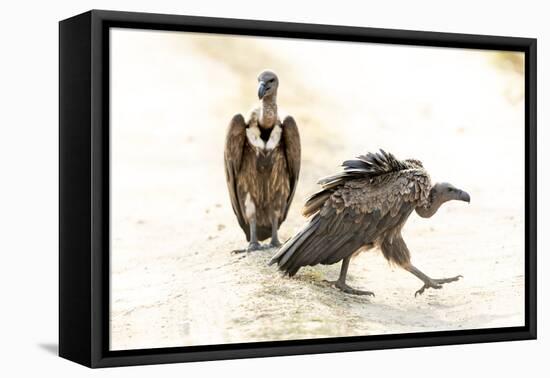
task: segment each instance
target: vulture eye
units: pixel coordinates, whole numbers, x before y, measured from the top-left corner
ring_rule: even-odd
[[[267,82],[269,83],[273,83],[275,79],[271,79]]]
[[[454,190],[452,188],[448,188],[447,191],[450,192]]]

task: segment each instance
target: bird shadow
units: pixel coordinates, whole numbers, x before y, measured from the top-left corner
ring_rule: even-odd
[[[41,349],[49,353],[57,356],[58,354],[58,344],[56,343],[39,343],[37,346]]]

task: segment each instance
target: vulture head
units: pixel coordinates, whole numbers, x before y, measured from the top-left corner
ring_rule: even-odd
[[[470,203],[470,195],[466,192],[453,186],[452,184],[448,183],[436,183],[432,188],[430,192],[430,196],[432,196],[432,201],[435,202],[442,203],[453,200],[457,200],[466,202]]]
[[[277,93],[278,83],[278,79],[275,73],[266,69],[265,71],[261,72],[258,78],[258,96],[260,100],[265,97],[273,95]]]
[[[434,215],[442,204],[452,200],[464,201],[470,203],[470,195],[466,192],[453,186],[451,183],[437,183],[431,187],[428,202],[425,206],[420,206],[416,208],[416,211],[421,217],[428,218]]]

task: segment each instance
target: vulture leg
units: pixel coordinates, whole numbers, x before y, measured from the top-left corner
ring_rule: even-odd
[[[373,292],[355,289],[351,287],[345,283],[350,260],[352,256],[348,256],[342,260],[342,264],[340,274],[338,280],[334,281],[326,281],[335,285],[335,287],[348,294],[359,295],[366,295],[375,296]]]
[[[260,250],[262,249],[262,245],[258,242],[256,228],[256,220],[257,219],[253,218],[250,221],[250,241],[248,247],[244,249],[233,250],[232,253],[236,254],[240,253],[249,252]]]
[[[411,264],[410,264],[404,268],[424,282],[424,285],[420,289],[415,292],[415,297],[422,294],[425,290],[429,288],[436,289],[441,289],[443,284],[453,282],[458,280],[463,277],[460,275],[448,278],[434,279],[430,278],[418,269]]]
[[[281,244],[278,237],[278,216],[276,213],[272,218],[272,232],[271,241],[269,247],[273,248],[277,248],[281,246]]]
[[[255,216],[254,218],[250,220],[250,240],[249,244],[247,248],[247,251],[253,251],[261,249],[261,246],[259,242],[258,243],[256,228],[256,221]]]

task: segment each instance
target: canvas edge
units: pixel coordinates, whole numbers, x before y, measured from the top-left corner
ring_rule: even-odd
[[[91,147],[89,136],[91,125],[90,89],[91,81],[91,41],[90,34],[91,12],[87,12],[59,23],[59,262],[59,356],[87,366],[92,364],[90,350],[92,341],[91,316],[91,285],[92,273],[90,265],[91,251],[90,247],[91,239],[90,221],[91,213],[90,199],[91,193],[90,160]]]

